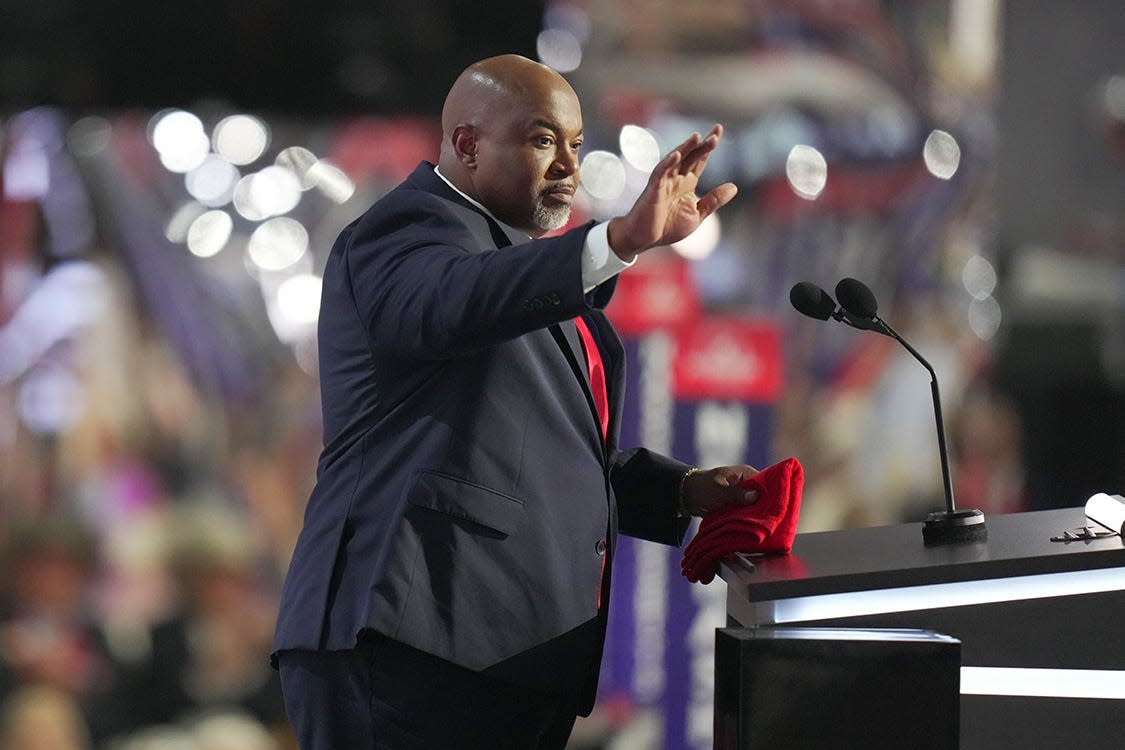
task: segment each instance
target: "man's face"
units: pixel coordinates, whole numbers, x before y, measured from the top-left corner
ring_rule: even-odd
[[[493,107],[493,116],[479,128],[477,142],[477,166],[472,177],[477,199],[500,220],[535,237],[561,227],[568,221],[579,172],[579,151],[582,141],[582,122],[580,106],[574,92],[564,84],[543,87],[520,98],[510,96],[507,107]]]

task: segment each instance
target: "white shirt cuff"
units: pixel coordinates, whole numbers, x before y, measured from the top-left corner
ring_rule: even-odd
[[[589,292],[636,262],[636,257],[630,262],[623,261],[610,248],[607,230],[608,222],[597,223],[588,233],[583,248],[581,266],[584,292]]]

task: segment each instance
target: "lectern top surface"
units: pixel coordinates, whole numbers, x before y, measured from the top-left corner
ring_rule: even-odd
[[[735,557],[722,566],[721,575],[732,586],[745,587],[751,602],[808,595],[966,581],[1125,566],[1125,547],[1120,536],[1052,543],[1051,538],[1087,523],[1082,507],[987,517],[988,539],[984,542],[931,546],[923,544],[922,523],[799,534],[790,555],[755,555],[746,557],[753,565],[745,565]]]

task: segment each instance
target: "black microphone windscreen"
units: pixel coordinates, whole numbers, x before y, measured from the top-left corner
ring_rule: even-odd
[[[825,290],[810,282],[799,282],[792,287],[790,293],[790,302],[796,310],[807,316],[826,321],[836,309],[836,304]]]
[[[865,320],[871,320],[876,316],[878,309],[878,304],[871,290],[863,283],[853,278],[848,277],[840,280],[835,289],[837,298],[844,309],[855,317]]]

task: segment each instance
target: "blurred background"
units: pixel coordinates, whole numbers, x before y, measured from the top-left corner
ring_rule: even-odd
[[[802,532],[917,521],[944,503],[927,372],[892,340],[799,316],[787,300],[792,284],[808,279],[830,290],[845,275],[865,281],[879,299],[880,313],[932,362],[939,376],[958,505],[993,514],[1082,505],[1092,492],[1125,492],[1125,5],[1116,0],[789,0],[603,0],[397,3],[384,0],[145,1],[10,0],[0,8],[0,746],[6,750],[261,750],[293,748],[268,655],[278,591],[311,485],[320,439],[315,330],[322,267],[335,233],[437,149],[442,96],[467,63],[498,52],[521,52],[564,72],[584,102],[586,142],[576,222],[612,216],[630,203],[659,155],[688,135],[721,120],[728,133],[705,178],[739,184],[737,200],[682,245],[652,252],[623,277],[609,312],[626,340],[631,368],[624,444],[643,444],[700,465],[745,461],[761,467],[795,454],[807,470]],[[598,709],[575,729],[573,748],[710,748],[713,629],[724,624],[724,583],[691,586],[679,578],[679,552],[646,543],[625,543],[615,566],[613,616]]]

